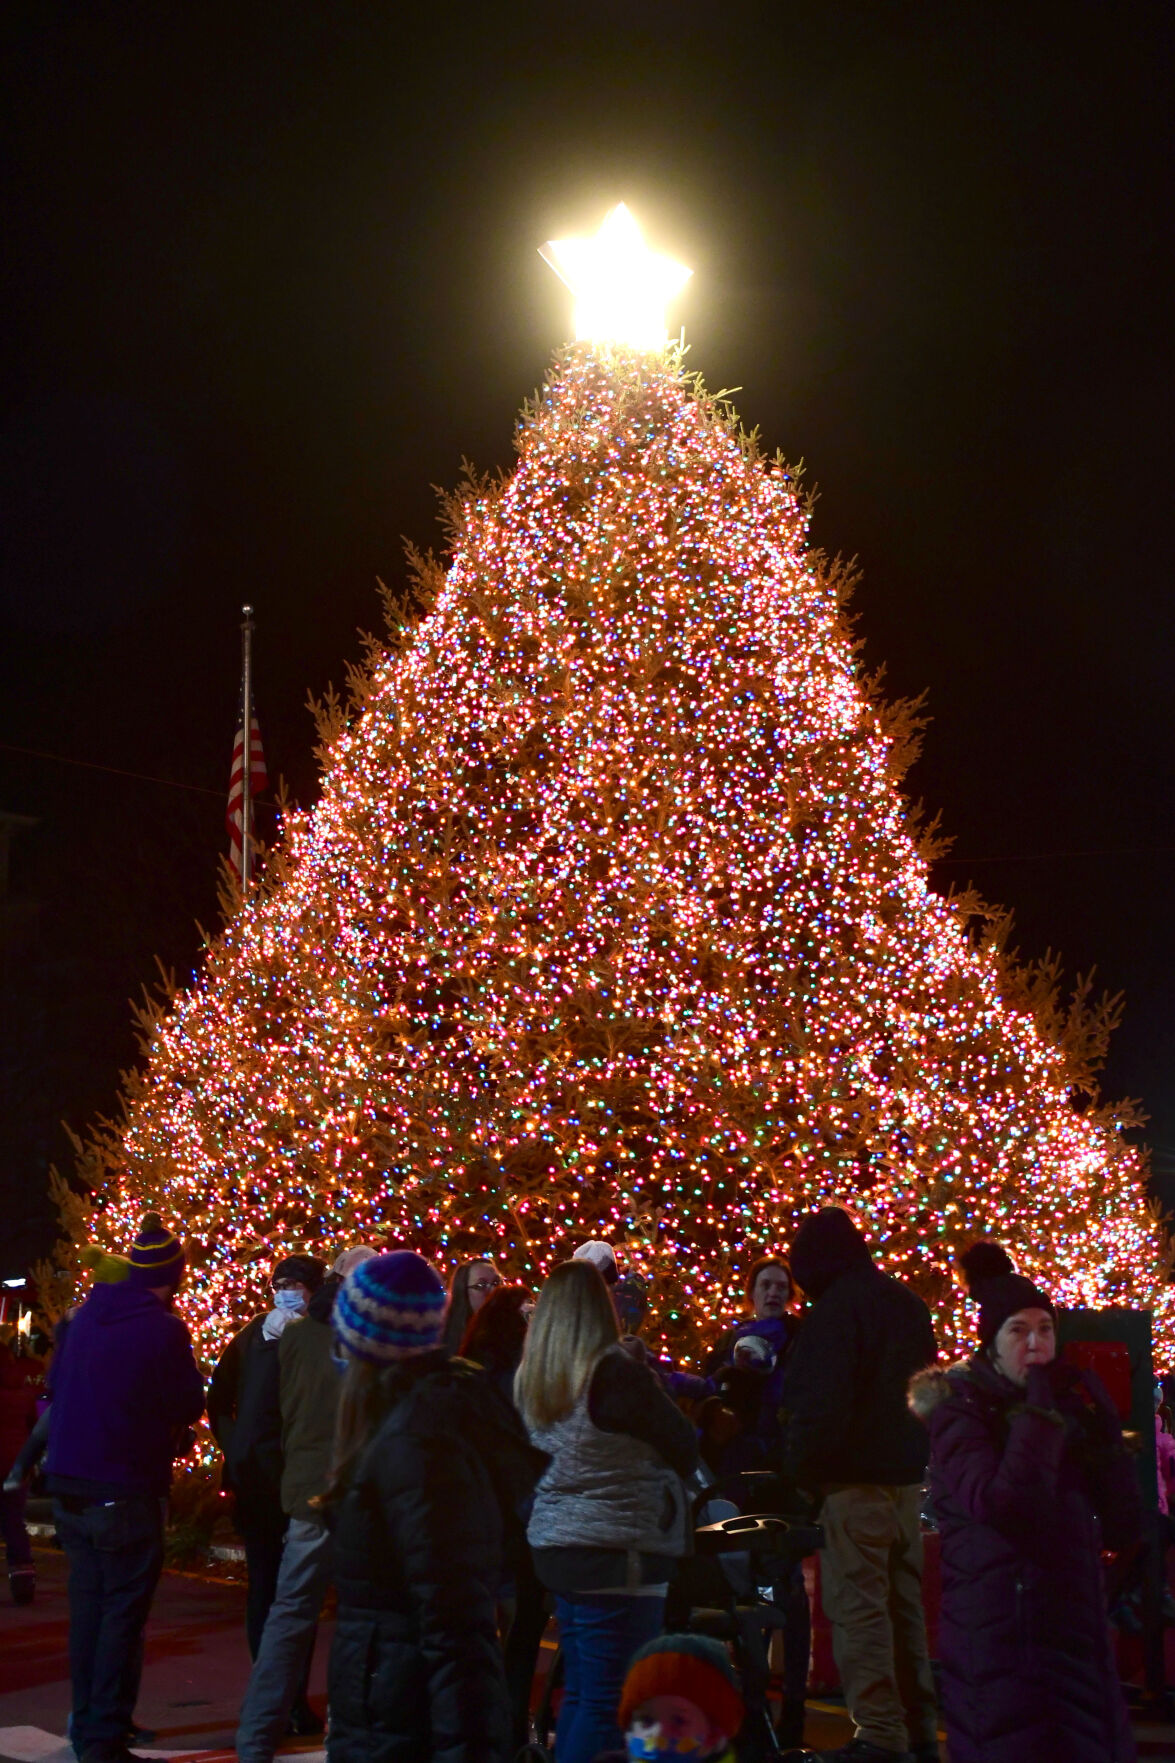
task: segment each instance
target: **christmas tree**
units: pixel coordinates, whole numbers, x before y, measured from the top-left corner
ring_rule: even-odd
[[[445,1268],[480,1254],[531,1285],[586,1237],[606,1236],[653,1287],[651,1331],[687,1355],[737,1305],[749,1261],[787,1243],[798,1215],[834,1198],[854,1207],[885,1265],[925,1293],[948,1340],[966,1330],[954,1259],[978,1233],[991,1232],[1064,1303],[1148,1305],[1169,1326],[1163,1233],[1145,1198],[1143,1162],[1121,1135],[1132,1114],[1100,1103],[1094,1077],[1115,1012],[1084,989],[1062,1010],[1055,966],[1019,967],[1004,950],[1008,922],[970,892],[943,899],[927,883],[937,844],[900,792],[918,741],[917,706],[887,704],[862,670],[847,610],[852,574],[807,546],[809,508],[794,475],[686,370],[681,349],[612,337],[568,347],[521,418],[513,473],[468,481],[446,505],[448,565],[414,554],[410,588],[352,680],[349,704],[321,704],[322,796],[312,811],[291,813],[261,882],[210,942],[197,983],[147,1012],[145,1065],[126,1079],[120,1118],[99,1127],[81,1157],[86,1194],[65,1193],[73,1236],[122,1244],[148,1206],[183,1224],[195,1270],[184,1304],[206,1357],[259,1305],[270,1259],[295,1244],[328,1253],[357,1241],[418,1246]]]

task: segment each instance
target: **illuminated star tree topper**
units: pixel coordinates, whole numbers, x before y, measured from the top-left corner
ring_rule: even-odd
[[[640,350],[662,350],[668,341],[666,306],[692,276],[691,269],[646,247],[636,219],[622,202],[609,212],[594,238],[551,241],[540,248],[540,254],[575,296],[575,331],[576,341],[625,346]]]

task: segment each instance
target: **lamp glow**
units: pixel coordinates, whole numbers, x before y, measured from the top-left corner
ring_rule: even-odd
[[[594,238],[551,241],[539,249],[543,258],[575,296],[575,340],[618,344],[640,350],[661,350],[668,340],[665,307],[691,276],[693,270],[646,247],[638,224],[623,202],[608,214]]]

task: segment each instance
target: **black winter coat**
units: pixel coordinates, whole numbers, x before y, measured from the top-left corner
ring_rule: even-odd
[[[530,1446],[521,1422],[480,1372],[437,1351],[410,1362],[388,1377],[388,1408],[333,1511],[338,1615],[330,1665],[330,1763],[499,1763],[511,1746],[511,1723],[494,1607],[512,1538],[522,1537],[521,1513],[547,1460]]]
[[[1136,1754],[1111,1652],[1099,1551],[1129,1545],[1139,1534],[1141,1503],[1137,1474],[1123,1447],[1116,1414],[1099,1380],[1065,1365],[1049,1366],[1055,1407],[1033,1406],[983,1358],[948,1373],[933,1372],[916,1379],[910,1400],[930,1426],[931,1490],[942,1543],[941,1700],[952,1763],[1131,1763]]]
[[[907,1391],[912,1375],[935,1360],[937,1349],[928,1307],[911,1289],[877,1269],[867,1255],[836,1274],[823,1289],[799,1332],[785,1369],[782,1398],[786,1421],[784,1471],[805,1486],[838,1483],[905,1485],[921,1482],[927,1456],[926,1432],[907,1407]]]
[[[229,1342],[214,1370],[208,1388],[208,1419],[224,1457],[223,1486],[236,1496],[237,1517],[247,1523],[252,1512],[280,1513],[283,1458],[279,1373],[279,1339],[266,1340],[263,1332],[264,1316],[255,1317]]]

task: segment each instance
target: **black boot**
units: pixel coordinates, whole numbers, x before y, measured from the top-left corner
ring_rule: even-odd
[[[14,1603],[18,1605],[29,1605],[35,1600],[36,1578],[34,1566],[30,1565],[15,1568],[10,1571],[9,1576],[11,1595]]]

